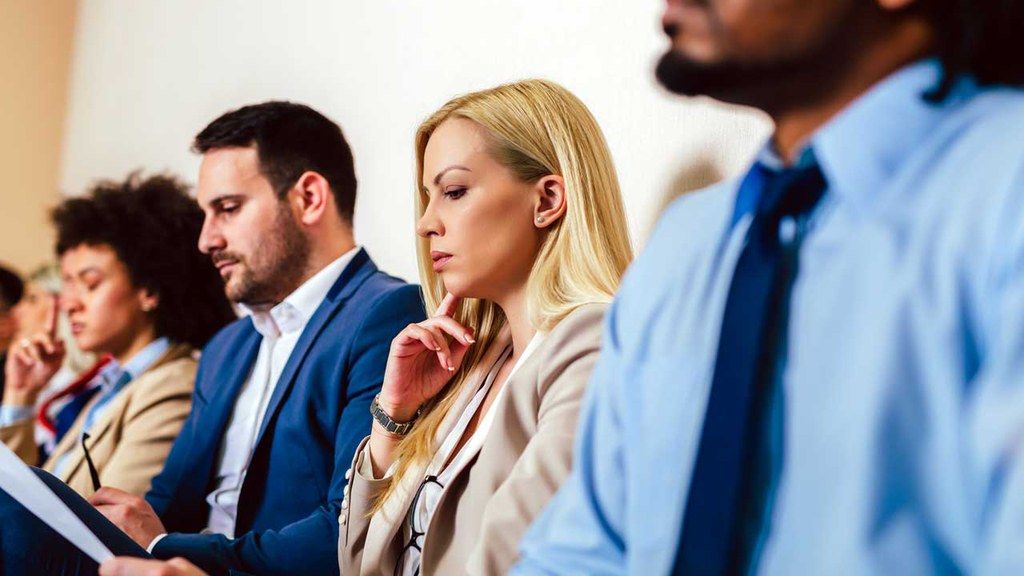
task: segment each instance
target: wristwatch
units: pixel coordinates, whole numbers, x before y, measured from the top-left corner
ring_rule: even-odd
[[[369,409],[373,419],[387,431],[396,435],[403,436],[407,435],[415,423],[419,415],[419,410],[411,421],[402,423],[397,422],[388,415],[378,403],[379,393],[373,400]]]

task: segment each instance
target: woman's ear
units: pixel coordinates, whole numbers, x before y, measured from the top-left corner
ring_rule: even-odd
[[[537,181],[536,188],[538,195],[534,213],[534,225],[539,229],[547,228],[557,222],[564,216],[566,209],[566,198],[564,180],[560,175],[548,175]]]
[[[159,304],[159,296],[148,289],[143,288],[139,292],[139,305],[142,311],[147,313],[156,309]]]

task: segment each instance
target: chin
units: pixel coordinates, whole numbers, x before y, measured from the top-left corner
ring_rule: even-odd
[[[76,346],[83,352],[95,354],[102,352],[96,348],[99,347],[95,340],[84,335],[80,335],[74,338]]]
[[[449,273],[441,272],[441,278],[446,292],[450,293],[455,296],[461,298],[479,298],[478,292],[474,290],[472,284],[465,279]]]

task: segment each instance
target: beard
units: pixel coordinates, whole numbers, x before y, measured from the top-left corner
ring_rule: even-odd
[[[739,65],[730,63],[706,64],[694,61],[674,50],[669,50],[660,58],[655,71],[655,75],[660,84],[671,92],[686,96],[699,96],[704,95],[714,97],[718,94],[733,91],[738,86],[743,86],[746,76]]]
[[[774,62],[744,63],[732,61],[709,64],[695,61],[674,50],[670,50],[662,56],[657,65],[655,75],[660,84],[671,92],[685,96],[707,96],[727,103],[760,107],[774,100],[789,97],[794,88],[805,85],[803,80],[810,76],[804,62],[779,60]]]
[[[655,75],[660,84],[671,92],[685,96],[707,96],[724,102],[756,107],[771,113],[771,109],[813,102],[833,89],[852,57],[859,52],[858,36],[849,32],[852,27],[865,27],[864,21],[871,18],[877,7],[852,3],[848,10],[825,25],[814,38],[788,42],[777,38],[772,48],[755,53],[727,56],[715,61],[699,61],[674,48],[670,48],[660,59],[656,67]],[[665,27],[666,34],[671,40],[679,32],[673,24]]]
[[[274,305],[282,300],[298,286],[306,270],[311,249],[309,241],[303,234],[286,204],[282,203],[275,219],[274,225],[254,245],[259,248],[247,258],[234,254],[226,253],[218,257],[238,261],[237,269],[225,286],[226,296],[233,302],[250,306]]]

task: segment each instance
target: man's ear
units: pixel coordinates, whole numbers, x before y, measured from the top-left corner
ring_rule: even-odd
[[[308,171],[301,174],[289,194],[298,218],[300,222],[306,225],[311,225],[317,223],[328,213],[333,210],[333,194],[329,183],[324,176],[314,171]]]
[[[542,178],[536,183],[537,201],[534,212],[534,225],[539,229],[547,228],[561,219],[564,215],[567,207],[564,180],[560,175],[549,175]]]

